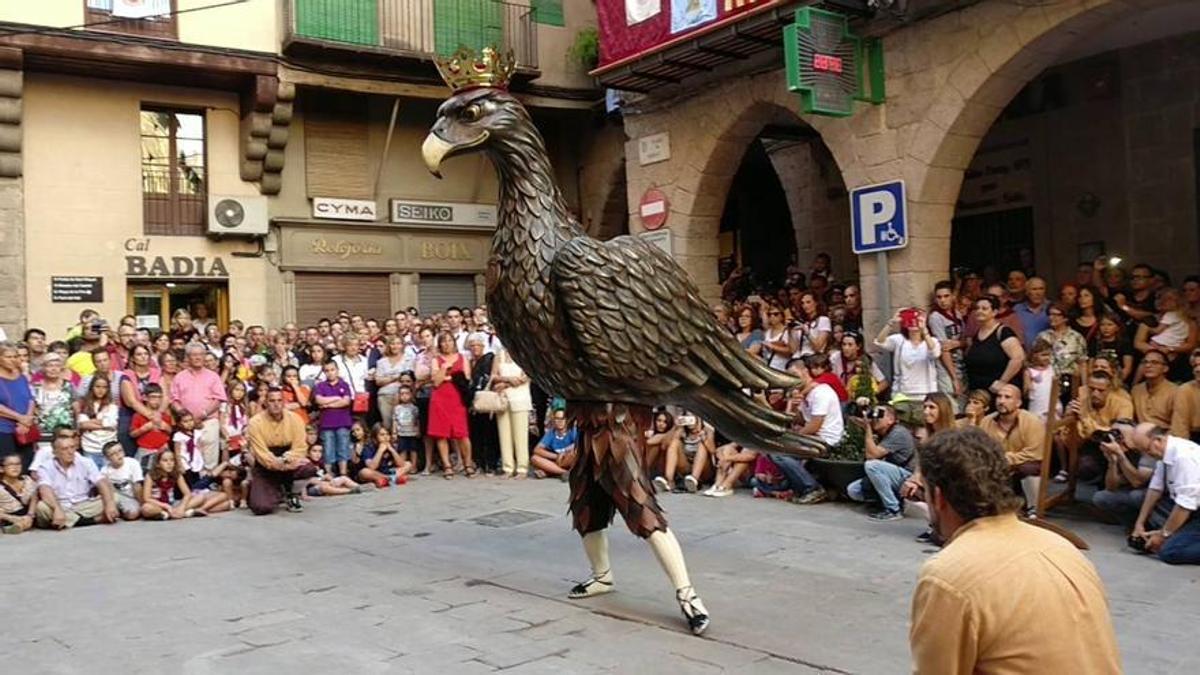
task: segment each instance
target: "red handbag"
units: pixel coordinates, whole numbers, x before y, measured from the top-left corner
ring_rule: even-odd
[[[18,430],[15,434],[16,445],[25,446],[33,445],[40,441],[41,437],[40,430],[36,423],[32,425],[23,433]]]
[[[352,412],[356,414],[364,414],[368,412],[370,396],[366,393],[354,395],[352,403]]]

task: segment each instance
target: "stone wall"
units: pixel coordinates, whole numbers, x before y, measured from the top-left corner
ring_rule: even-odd
[[[10,340],[18,340],[26,322],[27,312],[26,302],[25,225],[22,146],[23,142],[23,71],[21,65],[21,53],[16,50],[0,50],[0,327],[6,331]]]
[[[1168,0],[1063,0],[1050,4],[1023,4],[1000,0],[984,0],[965,9],[911,25],[884,37],[887,99],[883,106],[859,105],[853,118],[839,119],[800,116],[821,135],[849,188],[900,178],[906,181],[909,203],[909,247],[890,256],[891,306],[924,302],[933,283],[948,271],[950,230],[963,175],[981,141],[1008,102],[1034,77],[1058,60],[1082,36],[1144,10],[1171,4]],[[629,193],[640,194],[651,185],[664,189],[670,199],[673,244],[677,257],[707,294],[716,296],[716,232],[728,187],[745,147],[781,109],[794,116],[799,102],[785,87],[781,69],[729,78],[693,87],[694,94],[669,101],[642,102],[625,120],[631,147],[635,150],[638,138],[665,131],[672,133],[672,159],[644,167],[627,158]],[[862,259],[861,276],[865,288],[874,288],[875,266],[873,259]],[[864,297],[869,319],[874,319],[879,302],[868,292]]]

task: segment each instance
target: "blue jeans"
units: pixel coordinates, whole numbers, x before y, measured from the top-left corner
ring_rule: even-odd
[[[768,455],[772,461],[776,464],[787,479],[790,486],[795,489],[798,495],[802,495],[820,487],[818,481],[806,468],[806,460],[792,455],[777,453]]]
[[[1200,513],[1194,512],[1187,522],[1175,532],[1166,541],[1157,553],[1159,559],[1168,564],[1200,564]],[[1145,524],[1145,531],[1161,530],[1174,507],[1173,501],[1164,493]]]
[[[864,502],[876,497],[887,511],[895,513],[901,510],[899,491],[905,480],[912,476],[912,471],[883,460],[867,460],[863,465],[867,478],[856,480],[846,488],[847,496],[856,501]]]
[[[341,462],[348,462],[351,458],[350,427],[335,429],[323,429],[320,433],[322,443],[324,447],[324,463],[331,465]]]
[[[1092,502],[1097,509],[1111,514],[1118,518],[1127,532],[1133,528],[1146,494],[1146,489],[1122,489],[1113,491],[1107,490],[1099,490],[1093,495]],[[1171,501],[1164,494],[1160,502]]]
[[[764,493],[771,494],[791,491],[792,489],[786,478],[781,484],[769,484],[761,481],[756,477],[751,477],[751,487],[759,490]]]

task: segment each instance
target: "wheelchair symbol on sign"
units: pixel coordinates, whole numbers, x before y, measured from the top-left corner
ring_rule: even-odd
[[[889,223],[886,229],[879,235],[878,240],[890,243],[900,243],[903,239],[901,234],[897,232],[893,225]]]

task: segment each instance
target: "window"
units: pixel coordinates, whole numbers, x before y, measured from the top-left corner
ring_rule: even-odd
[[[563,0],[532,0],[532,6],[535,11],[535,21],[541,24],[560,27],[565,26],[563,4]]]
[[[89,25],[90,30],[175,39],[177,38],[176,9],[176,0],[141,0],[135,3],[128,0],[84,0],[85,14],[85,23]],[[123,16],[142,16],[146,18],[130,18],[126,20],[117,20]]]
[[[141,114],[141,153],[145,235],[205,235],[207,186],[205,160],[205,120],[202,112],[159,109],[142,109]]]

